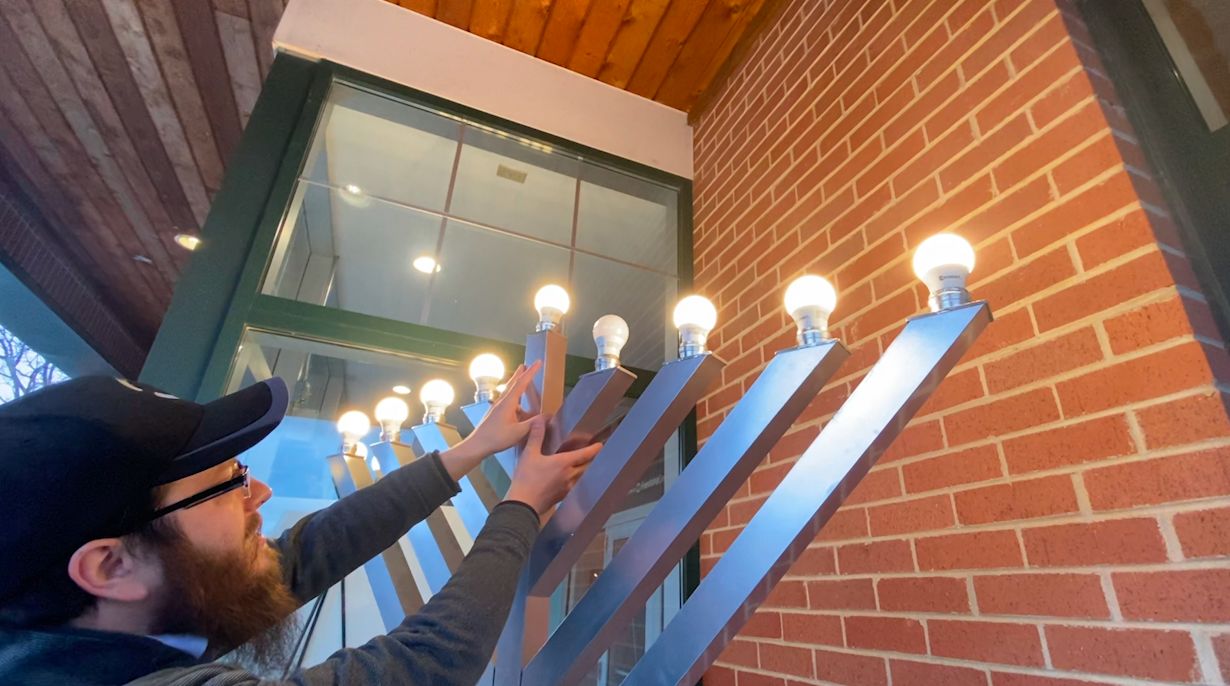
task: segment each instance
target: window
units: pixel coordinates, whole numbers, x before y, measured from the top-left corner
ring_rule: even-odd
[[[70,378],[57,368],[48,360],[27,345],[5,328],[0,327],[0,404],[6,403],[45,386]]]

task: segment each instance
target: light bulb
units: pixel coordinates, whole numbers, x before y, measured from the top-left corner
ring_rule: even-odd
[[[960,236],[950,233],[941,233],[929,237],[920,244],[914,253],[913,268],[915,274],[927,287],[931,295],[929,302],[932,311],[939,311],[969,302],[970,296],[965,287],[967,279],[975,264],[975,253],[970,243]]]
[[[407,395],[411,393],[411,389],[405,385],[395,385],[391,390],[395,393],[399,395]]]
[[[795,321],[798,328],[798,341],[801,346],[816,345],[827,337],[828,319],[836,305],[836,291],[829,281],[817,275],[804,275],[791,283],[786,290],[784,298],[786,310]]]
[[[505,365],[499,357],[490,353],[483,353],[474,358],[469,367],[469,375],[476,385],[475,402],[490,402],[494,397],[497,383],[505,376]]]
[[[441,379],[432,379],[424,384],[420,391],[420,398],[426,410],[423,420],[424,425],[437,422],[443,417],[445,409],[455,400],[455,393],[452,385]]]
[[[621,349],[626,345],[629,335],[629,327],[624,319],[614,314],[607,314],[596,320],[593,326],[592,333],[598,354],[595,364],[597,370],[609,369],[619,366]]]
[[[378,402],[375,408],[375,416],[381,427],[381,439],[387,441],[399,441],[401,427],[409,415],[409,408],[406,402],[399,397],[391,396],[385,398]]]
[[[557,328],[563,317],[568,311],[570,307],[570,297],[565,289],[555,284],[549,284],[538,290],[534,298],[534,306],[540,316],[536,331],[544,331]]]
[[[680,337],[679,358],[684,359],[704,353],[708,334],[716,324],[717,316],[716,307],[707,299],[698,295],[691,295],[679,301],[673,312],[673,323],[678,328]]]
[[[343,439],[343,453],[352,453],[357,442],[371,430],[371,422],[367,415],[361,411],[354,410],[342,413],[337,422],[337,429]]]
[[[429,274],[440,272],[441,267],[437,261],[431,256],[424,255],[416,258],[412,261],[413,268],[422,273]]]
[[[178,233],[173,237],[176,243],[187,250],[194,251],[199,247],[202,241],[198,236],[186,233]]]
[[[359,185],[352,183],[347,183],[341,189],[340,198],[349,205],[360,208],[368,206],[371,201],[370,197]]]

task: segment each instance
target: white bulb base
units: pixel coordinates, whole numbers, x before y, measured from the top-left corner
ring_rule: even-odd
[[[829,339],[828,326],[829,313],[819,305],[799,307],[791,314],[797,325],[797,339],[799,347],[807,347],[819,345]]]
[[[679,341],[678,355],[679,359],[688,359],[707,353],[706,344],[709,330],[696,325],[684,325],[679,327]]]
[[[551,307],[543,307],[539,314],[540,316],[535,328],[535,332],[541,332],[555,330],[559,329],[564,315],[564,311]]]
[[[963,287],[950,286],[932,292],[929,298],[929,306],[932,312],[938,312],[955,308],[969,303],[972,299],[968,290]]]
[[[425,403],[425,413],[423,417],[422,424],[426,425],[439,423],[443,418],[445,411],[448,406],[447,404]]]
[[[475,403],[488,402],[492,402],[497,396],[497,388],[499,379],[492,377],[479,377],[472,380],[475,382],[476,391],[474,397]]]
[[[380,420],[381,432],[380,437],[382,441],[389,442],[399,442],[402,422],[394,420]]]

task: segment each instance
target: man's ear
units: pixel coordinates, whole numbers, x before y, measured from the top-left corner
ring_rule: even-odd
[[[90,541],[78,548],[68,562],[68,573],[71,579],[86,592],[98,598],[122,602],[138,602],[148,598],[150,591],[150,581],[157,576],[150,567],[157,565],[156,561],[137,556],[118,538],[104,538]]]

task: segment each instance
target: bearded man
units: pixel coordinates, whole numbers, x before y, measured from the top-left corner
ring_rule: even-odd
[[[234,686],[256,684],[474,684],[486,668],[512,602],[519,573],[545,513],[567,493],[601,446],[544,455],[540,452],[546,417],[523,414],[518,405],[538,367],[519,368],[486,418],[469,437],[445,452],[430,454],[299,522],[275,540],[262,538],[259,509],[273,494],[235,458],[273,431],[285,414],[288,401],[285,383],[275,378],[203,405],[175,398],[148,386],[105,377],[87,377],[52,386],[0,407],[0,683],[38,686],[136,684],[143,686]],[[493,509],[460,568],[438,594],[395,629],[358,648],[340,650],[319,665],[297,671],[284,680],[265,680],[237,664],[268,665],[285,658],[293,611],[387,548],[459,490],[457,481],[487,456],[526,441],[506,499]]]

